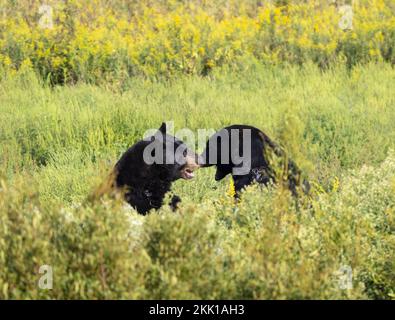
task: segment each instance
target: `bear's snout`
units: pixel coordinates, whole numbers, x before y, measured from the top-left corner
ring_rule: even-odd
[[[200,166],[198,163],[198,156],[196,155],[187,155],[185,159],[186,161],[185,165],[182,167],[181,172],[181,178],[186,179],[186,180],[194,178],[194,171],[198,169]]]

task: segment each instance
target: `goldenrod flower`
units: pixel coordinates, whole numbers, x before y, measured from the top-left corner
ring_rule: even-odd
[[[236,194],[235,189],[234,181],[232,177],[230,177],[229,186],[229,190],[228,188],[227,194],[228,196],[233,198],[235,195]]]

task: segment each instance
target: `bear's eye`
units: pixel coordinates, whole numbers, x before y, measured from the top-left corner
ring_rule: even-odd
[[[188,156],[187,155],[187,149],[184,149],[183,154],[184,157]]]

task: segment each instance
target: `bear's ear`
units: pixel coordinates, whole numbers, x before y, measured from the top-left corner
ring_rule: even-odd
[[[166,124],[167,123],[163,122],[160,128],[159,127],[159,131],[163,134],[166,134]]]

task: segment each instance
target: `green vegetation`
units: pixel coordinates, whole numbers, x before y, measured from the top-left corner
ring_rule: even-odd
[[[395,237],[395,122],[394,93],[395,71],[388,63],[369,64],[348,69],[343,65],[334,66],[323,72],[312,63],[302,66],[266,66],[247,59],[238,72],[219,67],[206,78],[194,76],[159,82],[130,78],[121,91],[79,83],[74,86],[48,87],[31,72],[22,70],[13,76],[2,74],[0,85],[0,298],[269,298],[273,299],[292,298],[357,298],[390,299],[395,295]],[[173,120],[177,130],[186,127],[196,131],[200,128],[217,128],[234,123],[243,123],[257,126],[281,143],[308,175],[314,186],[313,194],[297,206],[286,190],[279,188],[259,189],[256,185],[249,188],[237,206],[227,194],[229,180],[216,184],[212,168],[199,170],[194,181],[176,181],[173,189],[183,200],[180,211],[174,214],[166,207],[143,218],[118,199],[107,199],[91,202],[86,198],[104,178],[122,152],[141,137],[147,129],[158,127],[163,120]],[[54,274],[53,290],[43,290],[38,287],[40,265],[52,265]],[[353,270],[353,289],[339,289],[337,272],[346,265]]]
[[[46,7],[41,1],[19,0],[0,0],[0,67],[12,73],[25,68],[32,68],[43,78],[54,84],[84,82],[121,87],[130,77],[141,76],[149,78],[173,78],[183,74],[207,75],[221,66],[238,66],[245,56],[252,57],[265,64],[274,65],[290,64],[299,65],[312,61],[323,69],[344,61],[348,67],[369,62],[382,62],[395,63],[395,6],[393,0],[316,0],[312,1],[298,0],[187,0],[92,0],[88,1],[74,0],[61,1],[55,0],[45,0]],[[353,1],[353,6],[343,7]]]

